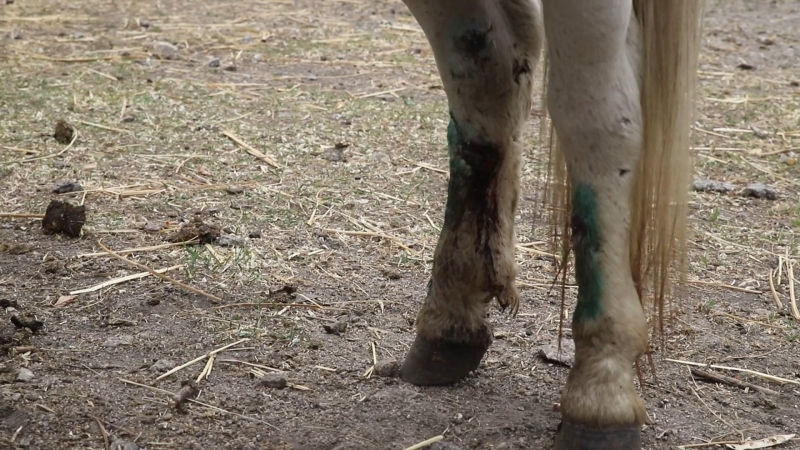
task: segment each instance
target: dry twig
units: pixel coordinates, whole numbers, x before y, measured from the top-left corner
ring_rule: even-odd
[[[280,165],[272,158],[264,154],[251,146],[239,138],[234,134],[230,131],[224,129],[221,133],[239,145],[246,150],[249,154],[276,168],[280,168]]]
[[[218,303],[222,302],[222,299],[214,295],[193,287],[153,270],[146,266],[128,259],[116,253],[105,246],[100,241],[96,241],[98,245],[107,252],[117,258],[127,263],[146,271],[155,276],[163,280],[173,284],[183,289],[201,296],[205,297],[214,303]]]
[[[749,389],[772,395],[777,395],[780,394],[776,391],[746,382],[739,380],[735,378],[711,372],[709,372],[694,368],[690,368],[691,373],[695,376],[719,383],[731,385],[745,389]]]

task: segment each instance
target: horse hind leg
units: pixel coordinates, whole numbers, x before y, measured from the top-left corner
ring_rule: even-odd
[[[551,65],[548,84],[548,105],[567,165],[567,171],[572,189],[572,239],[579,292],[572,327],[576,350],[575,360],[562,394],[562,422],[555,446],[557,450],[640,450],[640,430],[645,418],[645,407],[634,387],[632,364],[646,350],[648,340],[646,320],[633,280],[629,260],[630,204],[633,174],[642,152],[642,113],[640,104],[639,31],[630,0],[544,0],[543,9]]]
[[[487,305],[496,298],[502,307],[516,311],[519,301],[514,282],[517,270],[514,260],[514,218],[518,197],[521,158],[520,131],[531,105],[533,72],[540,54],[542,30],[539,5],[531,0],[404,0],[429,39],[448,100],[451,120],[447,132],[450,161],[450,176],[444,224],[434,255],[433,270],[426,297],[416,319],[417,336],[401,368],[401,379],[417,385],[440,385],[454,382],[476,369],[492,340],[491,328],[485,319]]]

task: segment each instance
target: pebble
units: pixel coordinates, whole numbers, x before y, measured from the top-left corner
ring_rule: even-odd
[[[77,182],[58,182],[55,186],[52,192],[58,194],[73,192],[78,192],[83,191],[81,184]]]
[[[113,348],[125,345],[131,345],[134,339],[132,335],[121,335],[117,336],[112,336],[102,343],[102,347],[109,347]]]
[[[222,247],[240,247],[244,245],[244,241],[242,238],[235,236],[222,236],[217,240],[217,244]]]
[[[174,60],[179,59],[179,51],[178,47],[168,42],[162,41],[158,41],[153,44],[154,53],[158,56],[163,59],[170,60]]]
[[[208,60],[207,65],[209,67],[216,68],[220,67],[221,63],[220,59],[215,57],[213,57]]]
[[[161,372],[165,372],[171,369],[177,365],[173,361],[166,359],[158,359],[154,364],[149,367],[149,370],[157,373]]]
[[[373,152],[371,156],[372,158],[373,159],[379,162],[383,163],[387,163],[387,164],[392,162],[391,157],[385,153],[381,152]]]
[[[31,381],[34,377],[34,375],[32,371],[26,368],[20,368],[16,379],[17,381],[26,382]]]
[[[347,321],[340,321],[333,324],[323,324],[323,328],[327,334],[333,334],[337,335],[344,332],[347,328]]]
[[[260,384],[267,387],[275,389],[283,389],[288,386],[288,382],[284,374],[276,373],[269,373],[261,380]]]
[[[139,450],[140,447],[134,443],[122,440],[118,440],[113,442],[110,446],[110,450]]]
[[[232,186],[228,186],[225,188],[225,192],[232,195],[244,193],[244,189],[242,186],[234,185],[230,185]]]
[[[253,230],[255,231],[251,231],[248,235],[249,238],[254,239],[258,239],[262,237],[262,232],[259,230]]]
[[[162,230],[163,228],[163,223],[159,222],[151,221],[147,222],[146,222],[143,228],[145,232],[158,232]]]

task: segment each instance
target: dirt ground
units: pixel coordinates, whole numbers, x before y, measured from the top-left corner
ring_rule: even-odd
[[[446,101],[424,36],[399,0],[129,1],[8,0],[0,8],[0,214],[0,301],[7,317],[0,326],[0,448],[101,449],[128,442],[126,449],[403,449],[441,435],[433,449],[549,449],[559,418],[557,403],[569,369],[536,356],[540,347],[557,342],[560,296],[549,288],[554,266],[539,210],[537,180],[546,161],[538,147],[539,115],[533,114],[527,125],[523,199],[518,216],[521,311],[515,318],[492,310],[497,339],[475,375],[449,388],[416,388],[376,374],[374,366],[402,358],[413,338],[413,322],[424,293],[446,195]],[[651,421],[642,432],[646,449],[700,448],[797,432],[800,422],[800,327],[790,311],[790,268],[799,256],[800,64],[800,1],[710,1],[700,75],[700,111],[697,118],[696,178],[729,183],[728,192],[692,192],[689,282],[665,342],[654,341],[657,382],[646,369],[641,387]],[[82,238],[43,233],[39,217],[54,198],[87,207]],[[101,244],[115,250],[159,246],[122,255],[219,298],[214,300],[149,276],[70,294],[144,270],[102,252]],[[210,244],[165,246],[182,225],[197,219],[217,227],[222,236]],[[752,370],[702,369],[776,391],[769,393],[706,380],[669,359]],[[185,382],[201,377],[206,366],[212,370],[198,383],[199,395],[176,411],[170,400]],[[765,183],[777,198],[755,198],[742,189],[752,183]],[[222,350],[157,381],[170,370],[232,343]],[[770,288],[770,272],[780,267],[773,284],[783,307],[778,308]],[[575,289],[568,286],[567,304],[574,304]],[[794,439],[775,448],[800,448]]]

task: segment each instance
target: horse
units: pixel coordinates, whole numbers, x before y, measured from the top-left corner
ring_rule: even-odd
[[[448,100],[450,120],[447,130],[449,173],[444,223],[434,254],[433,267],[425,299],[417,314],[415,339],[400,367],[401,380],[419,386],[453,384],[477,368],[494,337],[485,313],[494,300],[515,314],[519,304],[516,278],[514,218],[519,196],[521,161],[521,128],[531,109],[535,71],[543,60],[544,98],[553,133],[549,166],[551,192],[547,197],[553,226],[562,229],[562,255],[573,255],[578,296],[571,323],[576,357],[561,395],[561,422],[555,437],[555,450],[625,450],[641,448],[641,430],[646,418],[645,407],[635,388],[633,366],[648,349],[650,333],[644,299],[652,296],[655,316],[661,322],[676,273],[682,273],[685,259],[685,231],[691,166],[689,148],[703,7],[700,0],[501,0],[403,0],[429,41]]]

